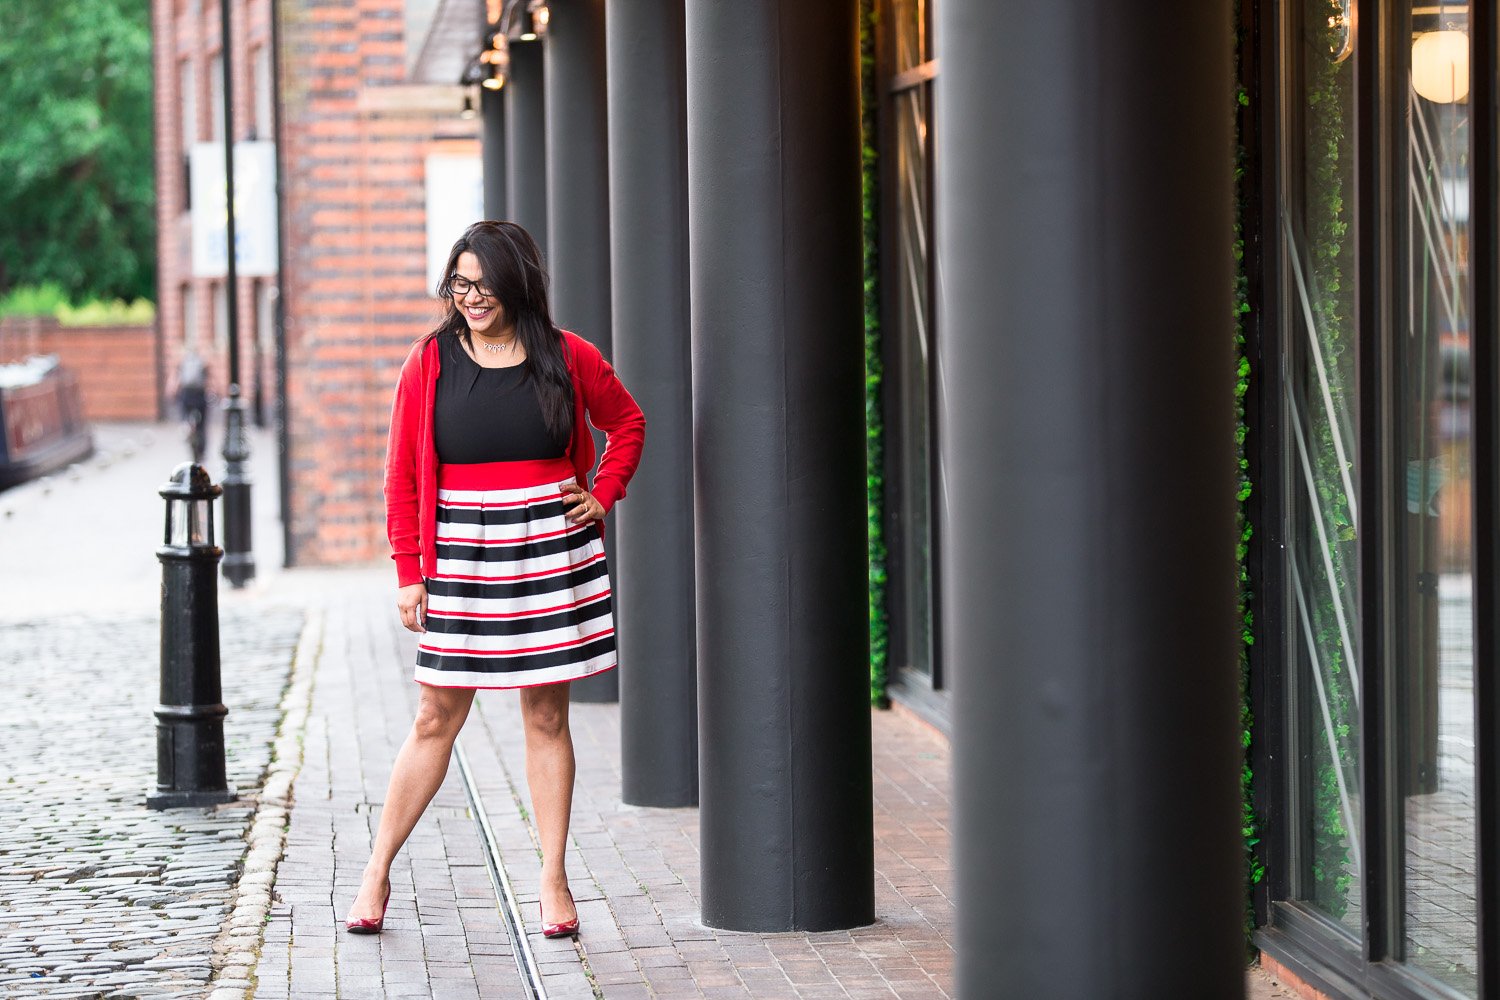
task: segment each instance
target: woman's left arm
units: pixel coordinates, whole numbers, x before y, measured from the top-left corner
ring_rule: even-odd
[[[626,493],[626,487],[639,464],[645,437],[645,418],[639,406],[621,382],[610,364],[598,354],[596,364],[585,375],[584,384],[586,409],[590,423],[606,434],[606,445],[593,481],[592,494],[607,513]]]

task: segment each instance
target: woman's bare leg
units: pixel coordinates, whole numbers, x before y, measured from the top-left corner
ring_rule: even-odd
[[[422,684],[418,711],[411,730],[395,760],[370,860],[365,869],[359,894],[349,912],[348,919],[379,917],[393,860],[444,780],[454,742],[468,714],[475,693],[473,689],[435,687]]]
[[[569,684],[565,682],[521,689],[521,704],[526,740],[526,770],[543,856],[540,892],[544,920],[549,923],[562,923],[577,915],[568,890],[565,858],[576,765],[568,721]]]

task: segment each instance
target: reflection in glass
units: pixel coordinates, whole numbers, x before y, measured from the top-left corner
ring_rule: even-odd
[[[1281,217],[1291,312],[1284,373],[1285,469],[1289,578],[1289,699],[1296,762],[1294,811],[1298,843],[1295,894],[1358,933],[1361,871],[1358,729],[1359,679],[1359,601],[1357,547],[1356,387],[1355,264],[1353,145],[1355,57],[1342,61],[1330,0],[1300,0],[1292,20],[1300,25],[1299,93],[1289,103],[1288,168]]]
[[[898,612],[894,623],[897,652],[906,665],[930,677],[932,668],[932,591],[929,361],[931,350],[929,267],[930,206],[927,149],[931,85],[923,83],[894,95],[896,211],[895,260],[891,273],[894,287],[897,397],[899,401],[900,468],[895,477],[897,493],[893,512],[899,541],[899,578],[895,581]]]
[[[1399,770],[1405,802],[1405,952],[1408,963],[1472,996],[1477,993],[1477,950],[1473,618],[1468,257],[1469,174],[1467,5],[1413,6],[1412,75],[1408,117],[1408,323],[1400,342],[1398,399],[1406,493],[1400,514],[1400,552],[1397,569],[1402,605],[1402,656],[1398,668]]]
[[[891,8],[895,56],[894,72],[899,73],[913,68],[933,58],[930,41],[927,0],[893,0]]]

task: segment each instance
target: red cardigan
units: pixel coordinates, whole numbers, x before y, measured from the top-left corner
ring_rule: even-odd
[[[437,460],[432,427],[436,385],[440,369],[439,346],[435,337],[417,342],[404,362],[394,396],[384,480],[388,534],[400,586],[419,583],[436,573],[436,526]],[[626,486],[638,465],[644,441],[645,420],[641,410],[595,345],[564,329],[564,352],[574,388],[574,428],[567,452],[578,479],[608,511],[626,494]],[[587,477],[596,457],[589,421],[606,433],[606,446],[592,488]]]

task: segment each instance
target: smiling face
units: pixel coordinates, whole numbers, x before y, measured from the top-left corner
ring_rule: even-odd
[[[513,325],[505,321],[504,311],[492,291],[484,285],[483,273],[478,259],[474,253],[466,251],[459,255],[452,277],[460,280],[450,282],[450,293],[455,307],[465,319],[471,332],[482,336],[503,337],[511,334]]]

